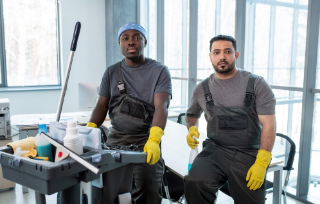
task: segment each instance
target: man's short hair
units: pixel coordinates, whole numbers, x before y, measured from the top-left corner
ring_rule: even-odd
[[[209,48],[211,53],[211,50],[213,42],[222,40],[227,41],[233,42],[232,43],[235,50],[236,51],[237,51],[236,42],[236,41],[232,36],[224,35],[218,35],[214,37],[210,40],[210,46]]]

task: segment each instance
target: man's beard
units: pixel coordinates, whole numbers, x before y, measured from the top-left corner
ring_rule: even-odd
[[[233,70],[235,69],[235,61],[233,61],[230,65],[228,62],[224,61],[222,62],[226,63],[226,66],[229,65],[228,68],[225,69],[224,67],[222,70],[217,67],[220,65],[214,65],[212,62],[213,67],[217,73],[221,74],[225,74],[229,73]]]

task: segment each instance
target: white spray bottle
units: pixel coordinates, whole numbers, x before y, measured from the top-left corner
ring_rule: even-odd
[[[190,169],[195,158],[197,157],[198,153],[198,148],[197,146],[193,149],[191,149],[189,157],[188,169],[188,173]],[[193,139],[197,141],[196,139],[198,139],[194,136],[193,135]]]

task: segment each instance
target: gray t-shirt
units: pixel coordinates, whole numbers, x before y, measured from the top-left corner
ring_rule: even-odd
[[[123,80],[128,94],[154,107],[154,94],[162,92],[168,93],[172,96],[172,89],[170,72],[166,66],[156,61],[149,58],[146,58],[144,63],[138,66],[132,67],[127,66],[124,59],[121,63]],[[100,87],[99,95],[109,98],[109,109],[116,105],[116,99],[120,94],[119,90],[117,86],[117,82],[115,72],[115,64],[107,68],[102,79]]]
[[[218,79],[214,73],[209,76],[209,88],[212,95],[215,106],[223,106],[227,107],[236,106],[243,106],[246,93],[246,89],[249,78],[251,73],[243,70],[238,69],[237,73],[231,78],[227,79]],[[258,115],[271,115],[275,114],[275,106],[276,100],[272,91],[270,87],[267,83],[262,77],[258,77],[255,81],[254,86],[254,92],[255,98],[256,108]],[[195,88],[193,94],[190,105],[187,111],[187,115],[191,117],[195,117],[199,118],[204,110],[206,120],[208,121],[210,114],[206,107],[206,103],[203,90],[202,83],[199,83]]]

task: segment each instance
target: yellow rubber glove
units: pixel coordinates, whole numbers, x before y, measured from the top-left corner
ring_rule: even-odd
[[[272,155],[269,151],[263,150],[258,150],[258,154],[257,154],[255,163],[254,163],[248,171],[247,173],[246,180],[247,181],[249,180],[248,184],[247,182],[247,187],[251,190],[255,190],[260,188],[264,182],[265,177],[267,168],[270,163]]]
[[[160,158],[160,144],[161,138],[164,134],[163,130],[159,127],[155,126],[153,126],[150,130],[149,138],[144,147],[143,152],[146,152],[147,154],[147,163],[149,163],[151,165],[155,164]]]
[[[189,128],[189,132],[187,136],[186,135],[187,142],[190,148],[194,149],[197,145],[198,147],[199,142],[192,137],[195,136],[197,137],[195,138],[199,138],[199,133],[196,127],[194,126],[193,126]]]
[[[97,125],[96,124],[92,122],[88,122],[86,126],[88,127],[97,128]]]

